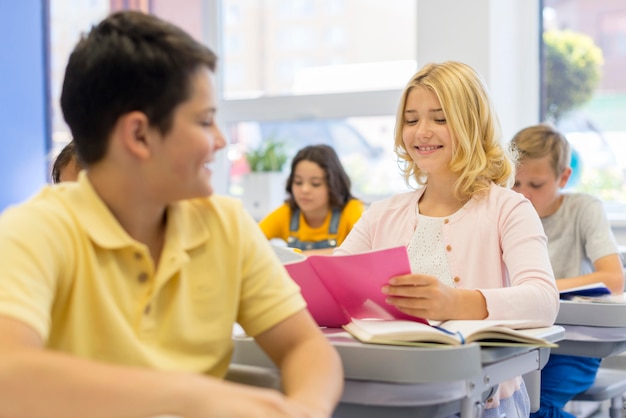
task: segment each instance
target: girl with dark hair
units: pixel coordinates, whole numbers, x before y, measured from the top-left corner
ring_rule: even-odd
[[[284,204],[271,213],[260,222],[260,226],[268,239],[281,238],[290,247],[299,249],[308,254],[315,253],[331,253],[333,248],[341,244],[363,212],[364,206],[361,201],[353,197],[350,190],[351,182],[333,148],[327,145],[312,145],[301,149],[292,160],[291,171],[285,187],[289,197]]]
[[[54,184],[66,181],[74,181],[78,179],[78,174],[83,167],[77,158],[74,142],[72,141],[67,144],[58,154],[53,163],[51,171],[51,177]]]

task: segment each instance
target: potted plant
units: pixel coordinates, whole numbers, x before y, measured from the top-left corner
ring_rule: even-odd
[[[246,209],[256,220],[260,220],[272,210],[282,204],[285,198],[285,186],[286,176],[283,169],[288,157],[284,143],[268,137],[257,149],[245,153],[250,171],[244,178],[243,189],[243,202]]]
[[[245,154],[251,172],[281,172],[287,160],[287,155],[285,151],[283,142],[279,142],[273,139],[268,139],[263,141],[260,147]]]

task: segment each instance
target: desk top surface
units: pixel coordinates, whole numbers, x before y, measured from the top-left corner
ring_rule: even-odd
[[[324,332],[338,352],[343,362],[345,377],[349,379],[414,384],[463,380],[479,375],[484,365],[507,360],[536,349],[531,346],[503,347],[481,347],[475,343],[458,346],[415,347],[390,345],[366,344],[357,341],[346,332],[340,329],[326,329]],[[266,367],[275,367],[250,337],[234,337],[235,348],[232,361],[236,363]],[[548,327],[541,337],[553,342],[561,340],[564,335],[564,329],[559,326]]]
[[[613,327],[626,327],[626,300],[622,303],[599,303],[561,300],[556,323],[562,325],[577,325],[590,326]]]
[[[604,358],[626,351],[626,303],[605,303],[574,301],[564,301],[560,301],[560,310],[556,322],[565,328],[565,335],[564,340],[559,342],[559,347],[553,349],[553,353],[558,354]]]
[[[565,332],[565,336],[563,340],[559,342],[559,347],[552,349],[552,352],[557,354],[590,357],[603,358],[619,354],[626,351],[626,327],[604,327],[592,326],[570,325],[563,325]]]

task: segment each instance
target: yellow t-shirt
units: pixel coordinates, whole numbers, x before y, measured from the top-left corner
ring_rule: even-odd
[[[282,239],[286,242],[290,234],[291,209],[288,204],[284,204],[278,208],[262,220],[259,225],[268,240],[276,238]],[[340,215],[337,236],[337,247],[343,242],[354,225],[360,218],[364,210],[364,205],[360,200],[352,199],[345,206]],[[320,241],[330,239],[329,229],[332,212],[330,210],[324,222],[320,227],[312,228],[308,225],[302,213],[300,213],[299,229],[294,236],[301,241]]]
[[[206,373],[219,377],[225,376],[231,356],[233,323],[238,322],[249,335],[255,336],[306,307],[305,302],[251,217],[245,213],[238,200],[217,196],[174,203],[168,209],[165,242],[158,268],[154,264],[146,246],[132,239],[119,224],[91,186],[86,176],[82,172],[78,181],[45,188],[30,201],[6,210],[0,220],[0,314],[22,321],[39,333],[48,348],[102,361],[168,370],[180,370]]]

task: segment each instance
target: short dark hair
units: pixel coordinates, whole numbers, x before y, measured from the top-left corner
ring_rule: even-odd
[[[181,29],[154,16],[134,11],[123,11],[109,15],[78,42],[69,59],[62,88],[61,105],[65,119],[71,130],[80,160],[87,165],[97,162],[105,155],[110,134],[119,117],[133,111],[143,112],[151,124],[164,134],[172,127],[174,109],[181,103],[188,99],[191,93],[191,76],[204,65],[214,73],[216,65],[216,55]]]
[[[292,193],[292,187],[297,164],[302,161],[310,161],[320,166],[324,171],[329,193],[329,204],[331,208],[343,209],[350,199],[355,199],[351,193],[351,182],[349,177],[343,167],[338,156],[333,148],[327,145],[321,144],[317,145],[313,145],[302,148],[294,157],[291,164],[291,171],[287,181],[286,190],[289,195],[287,202],[293,211],[298,208]]]
[[[76,163],[79,164],[78,159],[76,155],[75,146],[73,141],[65,145],[63,149],[59,153],[55,159],[52,166],[51,175],[53,183],[60,183],[61,181],[60,177],[62,169],[66,167],[72,160],[76,160]]]

